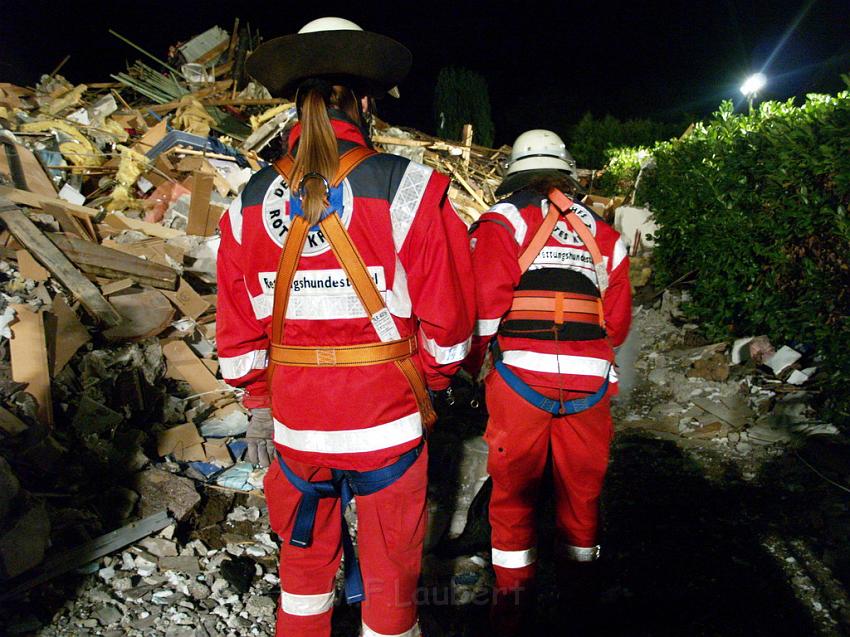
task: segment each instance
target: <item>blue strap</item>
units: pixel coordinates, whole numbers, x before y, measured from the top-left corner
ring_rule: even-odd
[[[298,506],[289,544],[301,548],[308,548],[312,543],[312,536],[319,500],[323,498],[341,498],[341,520],[344,561],[344,576],[346,601],[351,604],[363,601],[365,597],[359,565],[353,543],[344,515],[345,510],[355,495],[371,495],[396,482],[418,458],[425,445],[422,441],[417,447],[405,453],[394,463],[386,467],[366,472],[361,472],[332,469],[332,479],[327,481],[311,482],[300,478],[287,465],[278,453],[278,462],[284,474],[289,481],[302,495]]]
[[[563,402],[549,398],[535,390],[515,374],[502,360],[498,346],[494,346],[493,350],[495,367],[508,386],[533,406],[557,416],[573,415],[589,409],[598,403],[606,394],[609,384],[610,365],[605,375],[605,379],[601,386],[594,394],[584,397]]]

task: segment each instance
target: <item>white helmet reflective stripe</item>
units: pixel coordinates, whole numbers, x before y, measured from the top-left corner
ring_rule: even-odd
[[[577,177],[576,163],[568,152],[564,143],[558,135],[551,131],[542,129],[534,129],[522,133],[516,140],[513,146],[506,176],[518,172],[532,170],[561,170],[567,172],[573,177]]]
[[[324,17],[313,20],[307,24],[298,31],[299,34],[318,32],[324,31],[347,30],[362,31],[363,29],[355,23],[347,19],[335,17]]]

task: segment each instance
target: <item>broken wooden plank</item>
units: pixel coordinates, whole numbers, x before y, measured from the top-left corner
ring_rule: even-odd
[[[34,257],[54,275],[82,304],[85,309],[99,322],[109,326],[117,325],[120,321],[120,316],[103,296],[95,285],[84,276],[71,262],[26,216],[21,210],[0,197],[0,217],[17,240],[32,253]]]
[[[102,333],[106,339],[112,341],[122,341],[126,340],[135,341],[159,335],[170,325],[174,318],[174,309],[166,298],[157,290],[146,290],[136,293],[131,293],[112,296],[110,300],[122,317],[122,323]]]
[[[5,590],[0,596],[0,603],[15,598],[41,584],[101,558],[162,530],[174,522],[166,511],[162,511],[101,536],[70,550],[57,551],[51,555],[38,567],[14,580],[4,583]]]
[[[104,222],[113,227],[123,230],[138,230],[150,236],[165,239],[170,239],[178,237],[185,236],[185,232],[153,223],[147,222],[137,219],[130,218],[119,212],[110,212],[105,217]]]
[[[27,189],[34,194],[49,197],[56,197],[57,195],[55,187],[36,156],[30,149],[21,144],[13,144],[25,176]],[[0,172],[10,175],[10,167],[7,148],[6,152],[0,152]]]
[[[115,281],[101,285],[101,292],[107,297],[118,292],[120,292],[135,286],[135,281],[130,278],[126,278],[116,281]]]
[[[91,218],[87,216],[85,218],[73,213],[62,206],[51,203],[45,203],[42,208],[46,213],[51,214],[57,221],[64,232],[75,236],[81,239],[86,239],[90,241],[97,241],[97,236]]]
[[[211,211],[210,200],[214,182],[213,176],[203,172],[195,172],[193,175],[193,181],[189,212],[186,233],[190,235],[206,236],[205,233],[207,229],[209,216]]]
[[[481,212],[490,208],[481,196],[468,182],[452,164],[451,162],[446,161],[440,163],[447,168],[455,179],[469,194],[481,208]]]
[[[43,311],[32,312],[26,304],[13,304],[17,319],[11,326],[13,336],[10,342],[11,348],[12,376],[14,381],[28,384],[25,391],[34,397],[38,405],[38,416],[40,421],[48,425],[53,425],[53,409],[50,370]]]
[[[141,284],[169,290],[177,289],[178,272],[167,266],[151,262],[115,249],[67,235],[55,233],[47,233],[47,237],[72,261],[84,272],[91,274],[119,280],[129,278]]]
[[[0,200],[5,198],[14,203],[44,210],[44,206],[49,203],[64,207],[66,209],[87,217],[94,218],[100,215],[99,211],[89,207],[77,205],[58,198],[41,195],[35,193],[17,189],[7,186],[0,186]]]

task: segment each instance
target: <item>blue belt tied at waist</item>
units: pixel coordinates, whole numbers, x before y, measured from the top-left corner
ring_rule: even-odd
[[[344,559],[344,577],[346,601],[351,604],[363,601],[365,596],[359,566],[353,544],[344,515],[347,506],[356,495],[369,495],[375,493],[396,482],[414,463],[422,452],[425,443],[423,439],[418,446],[402,455],[393,464],[375,470],[363,472],[332,469],[332,478],[326,481],[312,482],[300,478],[287,465],[278,453],[278,462],[284,474],[289,481],[302,495],[298,507],[289,543],[297,547],[306,548],[312,544],[312,536],[319,500],[323,498],[339,498],[341,502],[341,518]]]
[[[557,416],[573,415],[589,409],[598,403],[606,395],[609,384],[610,364],[606,372],[604,381],[598,390],[593,394],[581,398],[564,401],[552,399],[538,392],[522,380],[503,362],[501,351],[494,338],[491,348],[493,355],[494,366],[508,386],[533,406]]]

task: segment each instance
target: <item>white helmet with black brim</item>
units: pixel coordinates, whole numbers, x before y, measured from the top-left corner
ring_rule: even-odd
[[[548,176],[566,176],[576,188],[580,188],[577,178],[576,162],[570,154],[561,138],[553,132],[545,129],[534,129],[525,132],[518,136],[513,146],[505,177],[495,193],[498,197],[522,188],[538,178]]]
[[[245,62],[249,74],[268,89],[273,97],[292,97],[302,81],[309,79],[321,79],[350,86],[361,93],[376,96],[396,92],[396,86],[408,75],[412,62],[412,55],[406,47],[389,37],[364,30],[352,21],[335,17],[325,17],[311,21],[296,33],[275,38],[260,45]]]

